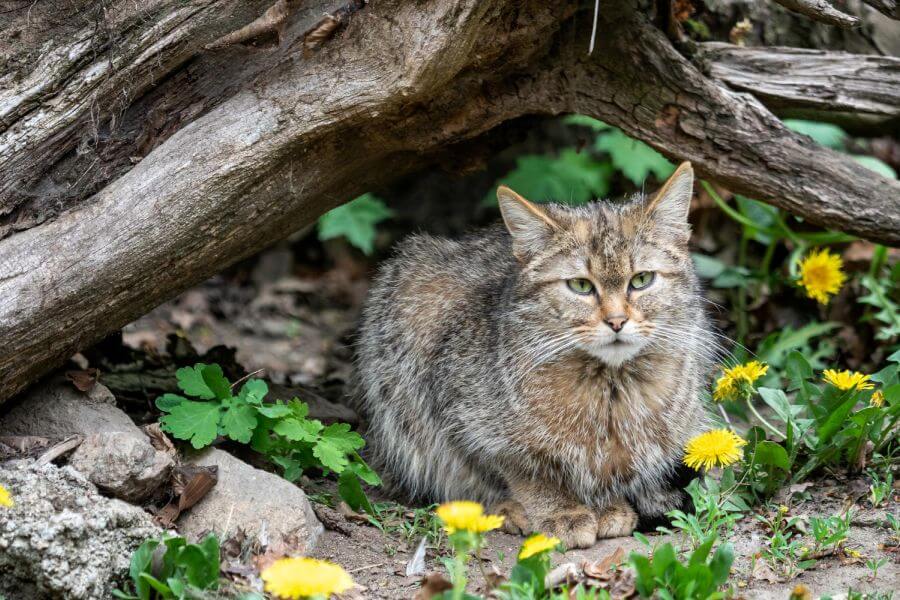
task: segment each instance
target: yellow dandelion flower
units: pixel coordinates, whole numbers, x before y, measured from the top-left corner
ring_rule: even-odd
[[[841,289],[847,278],[842,269],[843,263],[840,256],[830,253],[827,249],[811,251],[801,262],[799,266],[800,277],[798,283],[805,288],[807,296],[824,305],[828,303],[829,297],[837,293]]]
[[[747,442],[730,430],[724,429],[718,429],[705,432],[689,440],[685,447],[684,464],[696,470],[703,468],[708,469],[716,465],[727,466],[739,460],[743,453],[741,449]]]
[[[823,374],[825,381],[843,391],[854,389],[863,390],[874,389],[874,384],[869,382],[870,376],[860,373],[847,370],[839,371],[830,369],[824,371]]]
[[[812,600],[812,595],[810,591],[806,586],[802,584],[797,584],[793,589],[789,597],[789,600]]]
[[[260,573],[265,585],[265,591],[269,592],[280,598],[295,599],[316,596],[328,596],[346,591],[354,586],[354,582],[348,573],[338,565],[325,561],[301,557],[279,559]]]
[[[715,389],[713,395],[715,401],[720,402],[724,400],[734,399],[746,392],[755,381],[766,374],[769,366],[756,360],[751,362],[724,369],[721,377],[717,380]]]
[[[870,399],[870,405],[876,407],[882,407],[884,404],[885,398],[882,390],[876,390],[872,395]]]
[[[499,528],[503,523],[504,517],[496,515],[485,515],[483,506],[477,502],[465,501],[455,501],[440,505],[436,510],[436,514],[444,524],[447,532],[451,534],[461,530],[477,533],[481,533]]]
[[[540,553],[555,549],[562,541],[555,537],[548,537],[541,533],[537,533],[527,538],[524,542],[518,555],[518,560],[523,560]]]
[[[14,502],[12,498],[11,494],[4,486],[0,485],[0,505],[5,507],[10,508],[14,506]]]

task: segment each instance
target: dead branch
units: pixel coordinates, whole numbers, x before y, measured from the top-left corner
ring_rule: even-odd
[[[859,19],[835,9],[827,0],[774,0],[779,4],[790,10],[804,15],[814,20],[844,28],[851,28],[859,25]]]
[[[695,61],[706,74],[725,83],[733,89],[752,93],[779,116],[810,118],[847,124],[883,126],[900,117],[900,62],[899,58],[781,47],[742,47],[722,43],[703,43]]]

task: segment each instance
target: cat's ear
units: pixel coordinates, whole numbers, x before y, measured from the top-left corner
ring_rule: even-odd
[[[497,191],[498,203],[505,224],[513,239],[513,252],[521,261],[538,253],[545,248],[548,241],[559,226],[547,213],[506,186],[500,186]]]
[[[694,173],[690,162],[683,162],[675,171],[666,182],[653,199],[647,206],[647,210],[655,222],[673,226],[686,226],[693,190]]]

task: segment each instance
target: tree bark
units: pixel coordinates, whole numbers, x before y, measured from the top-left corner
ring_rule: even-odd
[[[146,43],[110,43],[86,57],[92,63],[66,67],[69,78],[45,70],[52,83],[41,84],[40,69],[23,69],[10,95],[0,97],[4,131],[0,135],[0,209],[7,238],[0,240],[0,399],[5,400],[48,369],[186,288],[314,220],[325,211],[361,193],[433,163],[454,147],[521,115],[579,112],[603,119],[676,159],[692,160],[700,174],[801,215],[813,222],[890,243],[900,243],[899,186],[785,128],[756,98],[729,90],[707,77],[677,51],[643,14],[622,1],[601,11],[595,52],[587,54],[593,3],[525,1],[434,0],[373,2],[342,23],[340,29],[314,53],[303,52],[304,32],[316,29],[324,12],[335,12],[343,3],[303,4],[269,51],[239,45],[206,51],[201,48],[265,12],[263,5],[249,18],[241,2],[221,0],[186,3],[157,1],[152,19],[128,30]],[[105,63],[132,70],[128,77],[106,70],[105,87],[85,83]],[[117,98],[121,93],[130,100],[111,111],[98,110],[89,98]],[[131,63],[159,65],[150,77]],[[194,29],[195,15],[207,15],[210,20]],[[15,100],[40,85],[29,101]],[[199,6],[213,11],[186,14]]]
[[[702,70],[710,76],[725,83],[732,89],[751,93],[779,116],[832,122],[857,128],[865,127],[882,133],[887,129],[896,129],[900,115],[900,58],[858,55],[848,53],[794,48],[753,48],[715,42],[702,44],[696,59]]]

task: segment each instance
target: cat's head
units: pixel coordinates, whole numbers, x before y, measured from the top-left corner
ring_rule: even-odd
[[[522,316],[546,332],[546,338],[537,342],[550,352],[579,347],[609,365],[618,366],[649,348],[670,347],[673,340],[689,339],[697,323],[697,287],[688,245],[690,229],[687,221],[693,186],[693,170],[688,162],[681,165],[653,198],[639,196],[624,204],[597,202],[575,207],[553,204],[535,205],[504,186],[498,189],[499,207],[512,238],[512,249],[522,268],[514,295]]]

